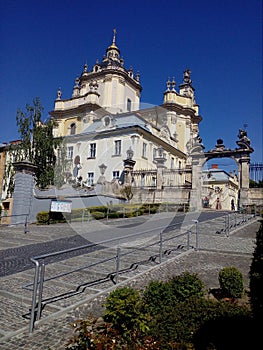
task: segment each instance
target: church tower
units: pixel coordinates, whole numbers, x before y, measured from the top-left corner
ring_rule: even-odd
[[[81,133],[86,126],[85,124],[89,121],[89,113],[103,107],[106,111],[112,114],[123,113],[138,110],[140,103],[140,96],[142,89],[139,79],[139,74],[134,74],[132,67],[127,70],[124,66],[124,61],[120,55],[120,51],[116,44],[116,31],[114,28],[112,41],[111,45],[107,48],[104,56],[100,63],[98,59],[89,71],[88,64],[85,64],[81,75],[75,79],[72,96],[67,99],[63,99],[61,89],[59,89],[54,109],[50,114],[58,123],[58,128],[55,132],[55,136],[65,136],[71,134],[73,129],[75,133]]]

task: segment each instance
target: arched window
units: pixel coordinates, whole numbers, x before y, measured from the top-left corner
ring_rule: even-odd
[[[106,127],[109,126],[111,121],[109,116],[106,116],[104,119],[104,124]]]
[[[130,112],[131,110],[131,101],[128,97],[127,102],[127,111]]]
[[[70,135],[74,135],[76,132],[76,124],[74,123],[73,122],[70,126]]]

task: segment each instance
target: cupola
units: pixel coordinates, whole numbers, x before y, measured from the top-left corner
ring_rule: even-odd
[[[120,51],[118,47],[116,45],[116,34],[117,32],[115,28],[113,31],[113,37],[112,44],[107,48],[106,53],[106,57],[113,60],[120,60]]]

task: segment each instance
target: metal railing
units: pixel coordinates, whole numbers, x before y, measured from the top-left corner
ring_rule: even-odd
[[[227,238],[228,237],[229,237],[231,230],[232,230],[243,224],[245,224],[247,223],[257,215],[255,214],[249,214],[245,211],[242,212],[244,213],[238,214],[236,212],[234,213],[228,213],[224,215],[224,227],[221,228],[214,233],[221,234],[225,234]]]
[[[174,251],[182,252],[191,249],[198,249],[198,221],[194,221],[184,232],[175,234],[170,233],[182,224],[182,222],[145,231],[107,240],[72,248],[65,250],[46,254],[34,257],[30,259],[35,264],[34,282],[24,285],[23,288],[32,291],[32,299],[30,315],[30,324],[29,333],[33,332],[35,322],[40,319],[44,304],[56,301],[59,298],[67,297],[82,293],[88,287],[107,281],[112,281],[113,284],[118,284],[120,275],[136,269],[141,264],[145,264],[148,262],[162,263],[164,255],[168,256]],[[115,270],[107,273],[105,277],[89,282],[81,284],[74,290],[48,299],[43,300],[43,293],[44,283],[80,271],[84,270],[109,261],[115,261]],[[77,251],[83,251],[83,254],[86,254],[85,250],[95,248],[101,249],[110,243],[116,242],[116,253],[110,257],[61,273],[45,279],[45,274],[46,260],[68,254]],[[155,246],[159,246],[158,254],[154,254],[141,261],[134,261],[129,268],[120,269],[121,260],[126,256],[135,252],[136,250],[149,248]],[[128,252],[121,248],[120,242],[129,240],[131,238],[142,237],[143,233],[146,235],[155,231],[160,231],[156,239],[154,234],[147,237],[147,242],[140,246],[140,248],[129,249]],[[186,243],[163,250],[164,244],[180,237],[186,237]],[[196,236],[195,246],[190,246],[190,236],[193,230]]]
[[[86,288],[102,283],[106,281],[110,281],[114,284],[118,284],[120,275],[133,271],[140,265],[146,264],[152,262],[159,264],[163,262],[163,258],[168,256],[174,252],[182,253],[191,249],[199,250],[199,220],[190,220],[182,230],[182,222],[159,227],[138,233],[134,233],[120,237],[80,246],[61,251],[36,256],[30,259],[35,264],[34,282],[23,286],[23,288],[32,291],[32,300],[30,314],[30,321],[29,332],[32,333],[34,328],[35,322],[40,319],[44,306],[60,299],[66,298],[83,293]],[[110,262],[111,261],[115,262],[115,267],[114,271],[108,271],[103,277],[87,282],[81,283],[73,290],[49,298],[43,299],[43,293],[44,283],[50,281],[81,271],[86,270],[98,265]],[[66,260],[66,255],[77,251],[81,254],[87,254],[86,250],[94,251],[95,248],[101,250],[107,248],[109,243],[116,243],[114,246],[115,253],[111,253],[111,257],[106,257],[100,260],[45,278],[45,268],[52,258],[58,258],[64,255]],[[228,238],[231,231],[240,225],[248,222],[255,215],[248,215],[245,211],[242,215],[235,213],[226,213],[221,218],[221,224],[223,227],[214,233],[219,234],[223,234]],[[157,247],[157,253],[152,254],[137,262],[135,256],[133,262],[128,268],[120,269],[121,262],[127,256],[136,252],[136,251],[153,247]],[[130,238],[142,238],[142,235],[146,235],[147,240],[136,248],[137,243],[129,243],[129,249],[126,248]],[[196,239],[190,238],[193,233]],[[180,238],[183,238],[176,243],[174,241]],[[119,244],[123,241],[122,246]]]

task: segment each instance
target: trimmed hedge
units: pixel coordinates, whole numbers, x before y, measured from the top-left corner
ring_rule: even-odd
[[[97,220],[101,220],[101,219],[105,218],[105,214],[102,212],[98,211],[95,211],[91,212],[92,217]]]
[[[158,212],[171,211],[180,212],[186,210],[187,212],[187,206],[168,203],[162,203],[164,204],[156,203],[152,203],[148,204],[144,203],[145,204],[122,204],[112,205],[110,208],[106,206],[93,206],[81,209],[82,208],[72,209],[71,213],[48,212],[48,211],[39,212],[37,215],[37,224],[44,224],[60,222],[64,222],[68,220],[77,221],[83,220],[82,218],[86,220],[90,215],[95,219],[100,220],[106,218],[113,219],[127,217],[125,218],[130,218],[147,214],[154,214]]]

